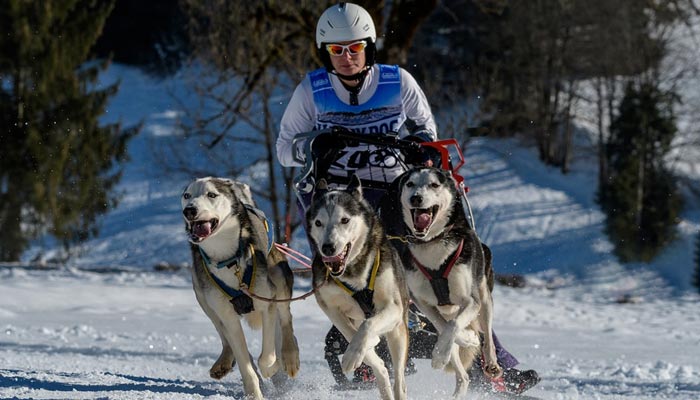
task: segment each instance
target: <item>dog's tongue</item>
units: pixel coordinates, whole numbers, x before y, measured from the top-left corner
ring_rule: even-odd
[[[432,220],[432,216],[429,212],[423,211],[416,211],[414,218],[414,227],[419,231],[424,231],[428,229],[431,224]]]
[[[323,263],[331,269],[334,273],[339,271],[342,268],[343,264],[343,259],[344,258],[339,255],[335,255],[337,256],[323,256],[322,259]]]
[[[197,236],[201,238],[209,236],[211,233],[211,223],[208,221],[198,221],[193,225],[192,229],[192,233]]]

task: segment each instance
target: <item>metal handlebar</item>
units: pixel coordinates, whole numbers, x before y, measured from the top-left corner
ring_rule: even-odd
[[[331,134],[335,137],[340,140],[355,142],[359,144],[364,144],[389,147],[400,150],[415,151],[420,151],[420,144],[416,142],[398,138],[398,132],[390,132],[389,134],[375,135],[371,135],[354,132],[344,127],[335,126],[330,128],[297,134],[292,141],[293,159],[301,164],[305,164],[312,152],[313,148],[313,142],[316,137],[325,134]],[[299,147],[304,145],[304,149]]]
[[[326,134],[331,135],[345,145],[337,147],[356,146],[362,144],[386,147],[407,152],[416,152],[421,151],[421,145],[416,142],[399,138],[397,131],[390,134],[374,135],[365,134],[354,132],[346,128],[336,126],[326,129],[313,131],[297,134],[294,138],[292,144],[293,157],[295,161],[303,165],[301,171],[294,180],[295,185],[298,191],[308,191],[312,188],[301,188],[303,182],[309,182],[308,178],[314,174],[315,163],[319,160],[314,160],[314,142],[317,137]]]

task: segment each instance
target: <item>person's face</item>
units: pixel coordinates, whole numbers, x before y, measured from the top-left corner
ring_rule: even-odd
[[[333,67],[339,74],[346,75],[353,75],[362,71],[366,62],[366,55],[364,50],[351,55],[349,49],[343,49],[342,55],[334,55],[330,51],[330,59]],[[347,41],[336,43],[342,45],[347,45],[358,42],[356,41]]]

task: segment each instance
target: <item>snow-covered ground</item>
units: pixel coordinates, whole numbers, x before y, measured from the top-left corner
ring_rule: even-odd
[[[495,287],[495,330],[507,349],[520,359],[522,368],[535,368],[543,381],[527,394],[545,399],[700,399],[700,298],[689,288],[694,240],[700,226],[699,199],[690,197],[679,228],[679,240],[651,265],[620,265],[610,253],[612,247],[602,232],[603,216],[594,202],[595,183],[592,162],[579,162],[571,175],[565,177],[541,165],[534,154],[511,141],[479,140],[468,144],[466,175],[480,236],[493,248],[497,272],[525,274],[528,286],[520,289]],[[128,124],[144,118],[144,132],[129,146],[132,157],[120,186],[125,196],[120,206],[104,218],[100,236],[87,243],[84,253],[63,270],[0,269],[0,398],[43,399],[144,399],[241,398],[241,379],[236,369],[222,381],[215,381],[207,375],[221,348],[217,334],[195,301],[188,272],[155,272],[152,267],[162,260],[177,265],[190,261],[179,210],[179,195],[187,180],[163,175],[153,166],[151,150],[169,138],[178,110],[169,93],[186,93],[176,80],[154,81],[133,70],[114,65],[106,78],[122,77],[121,90],[110,106],[108,118],[120,118]],[[301,372],[282,392],[266,383],[265,392],[273,399],[377,399],[376,391],[333,392],[333,381],[323,358],[323,339],[330,325],[312,298],[292,305],[301,354]],[[418,373],[407,378],[409,399],[450,399],[454,384],[453,377],[431,369],[428,360],[417,360]],[[50,256],[52,248],[49,241],[37,242],[25,257]],[[257,332],[246,331],[255,356],[261,344]],[[127,272],[97,272],[94,267],[123,267]],[[309,285],[299,278],[295,294],[302,294]]]

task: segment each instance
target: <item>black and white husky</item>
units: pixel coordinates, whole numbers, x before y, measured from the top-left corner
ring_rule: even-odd
[[[418,307],[434,325],[439,333],[432,355],[432,366],[441,369],[449,365],[456,375],[457,381],[455,396],[460,396],[466,392],[469,382],[467,371],[481,348],[484,372],[488,377],[498,377],[502,371],[497,362],[492,332],[493,304],[488,280],[492,275],[490,250],[482,244],[467,220],[456,184],[449,172],[435,168],[419,167],[408,171],[398,178],[398,202],[400,206],[400,217],[408,240],[401,254],[406,270],[406,279],[412,298]],[[479,333],[483,335],[483,345],[480,346]]]
[[[347,189],[327,191],[324,179],[317,185],[312,204],[306,214],[306,228],[315,253],[312,271],[317,303],[324,312],[349,342],[341,364],[344,373],[351,373],[364,362],[372,368],[376,376],[381,399],[406,399],[405,373],[408,345],[407,312],[409,299],[405,284],[403,268],[395,250],[388,241],[376,214],[363,198],[359,179],[354,176]],[[386,338],[392,361],[394,377],[393,394],[388,371],[380,357],[376,354],[374,348],[379,342],[381,335]]]
[[[272,302],[260,300],[254,297],[285,299],[291,298],[293,277],[286,259],[272,244],[264,214],[256,208],[250,189],[246,184],[223,178],[206,177],[196,180],[188,185],[181,197],[182,211],[191,247],[193,262],[192,276],[194,289],[198,302],[217,330],[223,347],[220,355],[210,370],[210,376],[216,379],[224,377],[237,361],[241,373],[246,398],[263,399],[256,367],[251,358],[240,320],[245,320],[254,329],[262,329],[262,348],[257,364],[262,377],[269,378],[281,368],[292,378],[297,374],[299,367],[299,352],[293,328],[289,302]],[[280,351],[276,349],[276,330],[281,338]]]

